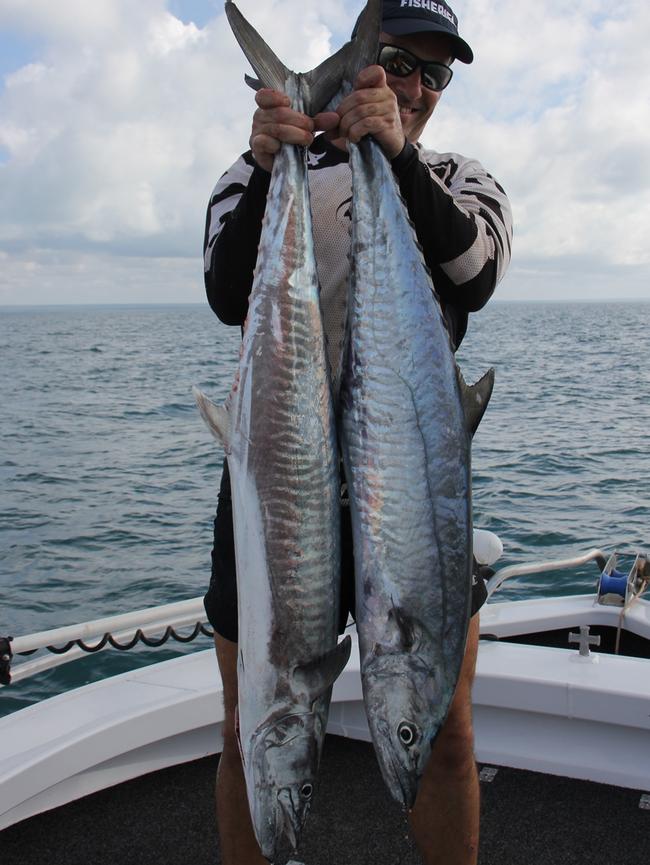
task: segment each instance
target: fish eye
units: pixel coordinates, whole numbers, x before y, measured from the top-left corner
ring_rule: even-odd
[[[411,746],[416,741],[417,735],[417,729],[414,725],[407,722],[402,722],[399,726],[397,731],[400,742],[407,748]]]
[[[300,792],[301,796],[305,799],[310,799],[312,795],[313,791],[313,786],[309,783],[305,783],[301,788]]]

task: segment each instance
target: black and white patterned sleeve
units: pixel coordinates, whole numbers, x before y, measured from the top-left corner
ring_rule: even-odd
[[[484,306],[507,269],[510,260],[512,240],[512,218],[510,205],[503,189],[479,163],[455,154],[438,154],[408,145],[392,164],[427,263],[431,270],[436,290],[443,300],[466,312],[476,311]]]
[[[429,165],[432,174],[444,183],[461,211],[472,216],[477,227],[476,236],[471,247],[460,254],[454,259],[441,264],[442,269],[455,284],[462,284],[476,277],[488,260],[494,259],[496,263],[496,285],[501,280],[509,264],[511,255],[513,225],[510,205],[504,190],[477,160],[464,160],[456,166],[450,158],[441,163]]]
[[[255,165],[251,154],[247,151],[220,178],[211,195],[207,210],[203,249],[204,255],[204,277],[207,297],[212,309],[225,324],[241,325],[245,320],[252,281],[269,183],[270,175]]]

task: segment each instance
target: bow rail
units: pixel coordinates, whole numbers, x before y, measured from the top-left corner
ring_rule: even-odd
[[[150,646],[159,646],[171,639],[181,642],[189,642],[201,634],[212,637],[212,630],[206,627],[207,620],[201,596],[187,600],[103,618],[19,637],[0,637],[0,688],[9,684],[82,657],[88,653],[95,653],[109,647],[124,650],[132,648],[139,643]],[[49,654],[16,664],[12,670],[12,660],[18,656],[31,656],[40,650],[47,650]],[[192,627],[190,634],[181,634],[178,629]]]

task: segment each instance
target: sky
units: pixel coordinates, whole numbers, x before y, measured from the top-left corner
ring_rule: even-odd
[[[229,29],[219,0],[0,0],[0,304],[125,303],[203,302],[202,245],[206,205],[216,180],[248,145],[254,101],[242,78],[249,68]],[[456,64],[454,77],[421,139],[424,145],[441,152],[454,151],[479,160],[505,187],[513,207],[515,234],[512,264],[495,296],[502,299],[547,300],[650,299],[650,65],[646,60],[650,31],[650,8],[644,0],[498,0],[457,0],[452,5],[476,59],[472,65]],[[238,0],[239,7],[287,65],[296,70],[311,69],[345,41],[364,1]]]

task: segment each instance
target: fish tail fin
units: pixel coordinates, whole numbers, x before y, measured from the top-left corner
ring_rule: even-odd
[[[226,0],[225,9],[230,26],[236,39],[264,87],[268,87],[283,92],[285,88],[285,83],[290,72],[287,68],[242,14],[232,0]]]
[[[495,372],[492,367],[472,386],[467,385],[458,366],[457,373],[463,407],[468,431],[473,436],[480,423],[493,391]]]
[[[228,445],[229,415],[227,409],[223,406],[218,406],[214,403],[196,387],[192,387],[192,391],[201,415],[213,436],[227,449]]]
[[[382,0],[368,0],[360,19],[355,38],[349,41],[338,51],[317,67],[301,76],[307,84],[306,93],[302,95],[305,100],[307,113],[311,116],[327,108],[333,108],[338,100],[336,97],[350,90],[359,72],[376,61],[382,20]]]
[[[297,78],[304,112],[312,116],[326,108],[338,94],[344,82],[352,82],[360,70],[375,61],[381,22],[382,0],[369,0],[363,14],[355,40],[347,42],[344,46],[313,70],[297,75],[285,66],[263,39],[242,14],[232,0],[227,0],[225,7],[227,17],[236,39],[258,77],[258,81],[247,76],[246,81],[254,89],[266,87],[285,93],[287,80],[292,77]]]
[[[351,53],[348,68],[346,72],[346,79],[351,86],[361,70],[375,63],[378,55],[379,37],[382,27],[382,20],[383,0],[368,0],[359,19],[354,38],[348,45],[352,45],[354,49]]]
[[[301,92],[305,113],[312,116],[324,110],[333,103],[342,86],[343,81],[347,79],[347,73],[350,67],[353,43],[348,42],[334,54],[329,57],[317,67],[308,72],[301,74]]]

